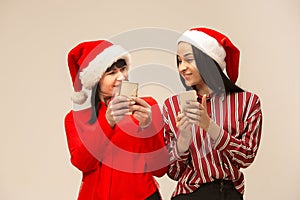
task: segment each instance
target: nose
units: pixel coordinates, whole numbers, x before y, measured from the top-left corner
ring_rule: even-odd
[[[180,73],[184,72],[187,68],[186,63],[183,59],[179,64],[178,67],[178,69]]]
[[[117,76],[117,80],[120,81],[129,79],[128,78],[128,76],[126,72],[122,72],[121,70],[118,70]]]

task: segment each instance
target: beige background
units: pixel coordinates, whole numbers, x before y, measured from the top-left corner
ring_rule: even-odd
[[[146,27],[160,27],[182,32],[191,27],[198,26],[206,26],[213,27],[229,35],[241,50],[242,54],[240,75],[238,83],[244,88],[258,94],[262,102],[264,117],[261,145],[255,162],[248,168],[244,170],[246,177],[246,188],[245,199],[264,200],[300,199],[299,186],[299,167],[300,163],[299,150],[299,126],[300,122],[299,91],[300,80],[299,76],[300,18],[300,3],[296,0],[260,0],[244,1],[240,0],[222,1],[202,1],[198,0],[188,1],[144,1],[132,0],[116,2],[95,0],[91,1],[57,0],[48,1],[34,0],[27,1],[15,0],[0,0],[0,15],[1,101],[0,108],[1,112],[0,179],[0,199],[6,200],[29,199],[27,200],[76,199],[80,182],[81,173],[70,164],[63,124],[64,115],[71,109],[70,97],[72,90],[66,62],[66,53],[77,43],[84,40],[106,38],[132,29]],[[164,199],[168,199],[174,187],[174,183],[164,176],[159,180]],[[171,57],[170,63],[174,62]]]

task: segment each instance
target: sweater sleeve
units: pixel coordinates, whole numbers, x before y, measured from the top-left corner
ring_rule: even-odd
[[[169,161],[168,154],[169,156],[166,146],[164,142],[163,131],[163,124],[161,111],[159,106],[156,101],[152,98],[148,97],[149,98],[142,98],[151,106],[152,112],[152,121],[150,125],[146,128],[142,130],[140,134],[147,135],[152,135],[151,137],[147,138],[148,142],[147,152],[149,152],[146,157],[147,167],[151,169],[152,176],[153,175],[159,177],[163,176],[167,172],[168,168],[168,159]]]
[[[170,106],[169,105],[168,107],[169,103],[167,99],[163,107],[163,111],[164,131],[164,138],[169,152],[170,162],[167,174],[170,178],[174,180],[178,180],[186,169],[187,165],[190,161],[190,153],[191,152],[187,151],[184,153],[179,155],[177,148],[177,140],[175,130],[173,127],[173,131],[171,128],[172,124],[170,115],[169,110]]]
[[[106,136],[111,135],[113,131],[105,120],[99,120],[100,125],[98,129],[84,121],[85,121],[85,116],[83,119],[79,119],[82,115],[86,115],[86,113],[77,113],[75,115],[73,110],[66,115],[65,120],[65,129],[67,138],[68,146],[71,157],[71,163],[77,168],[83,172],[93,171],[99,164],[99,160],[101,159],[107,138],[103,139],[104,134],[100,134],[99,130],[104,130],[101,132],[106,132]]]
[[[220,130],[220,134],[215,143],[214,148],[222,152],[233,162],[238,166],[244,168],[248,167],[254,160],[259,146],[261,136],[262,128],[262,114],[260,100],[255,94],[254,97],[247,105],[248,114],[244,121],[237,122],[237,128],[241,129],[238,135],[233,135],[226,131],[222,129]]]

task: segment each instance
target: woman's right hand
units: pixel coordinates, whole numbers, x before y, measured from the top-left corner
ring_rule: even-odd
[[[192,135],[191,130],[191,125],[192,125],[189,121],[189,119],[183,114],[185,113],[178,113],[178,114],[176,118],[176,125],[178,129],[179,133],[179,136],[177,142],[177,147],[179,154],[182,153],[186,152],[189,148],[189,146],[191,142]]]
[[[123,96],[119,95],[121,96],[117,96],[112,99],[109,104],[106,113],[106,118],[111,127],[114,127],[116,123],[123,119],[123,118],[129,111],[130,99],[127,97]]]

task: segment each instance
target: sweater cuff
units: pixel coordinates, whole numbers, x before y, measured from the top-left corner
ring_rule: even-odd
[[[187,161],[189,157],[190,153],[189,150],[186,151],[182,153],[181,154],[178,150],[177,144],[174,149],[174,156],[176,160],[181,161]]]
[[[99,120],[99,122],[100,126],[103,131],[105,130],[106,133],[108,137],[113,133],[116,126],[116,125],[112,128],[108,122],[105,116],[102,120]]]
[[[214,148],[218,150],[223,150],[228,146],[230,141],[230,137],[229,133],[225,131],[222,129],[220,129],[220,133],[218,138],[214,141]]]

